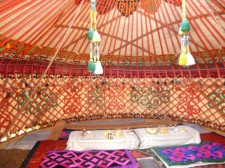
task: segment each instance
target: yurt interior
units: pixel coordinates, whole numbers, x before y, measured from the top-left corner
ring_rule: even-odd
[[[225,0],[0,0],[0,168],[135,168],[225,168]]]

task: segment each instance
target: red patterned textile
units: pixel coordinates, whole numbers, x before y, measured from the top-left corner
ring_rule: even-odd
[[[219,143],[225,145],[225,137],[216,133],[212,132],[208,133],[204,133],[200,134],[201,140],[204,141],[214,142]]]
[[[27,157],[23,163],[21,167],[31,168],[35,168],[40,166],[42,160],[46,153],[51,150],[64,150],[66,148],[66,144],[67,140],[46,140],[44,141],[38,141],[31,151],[30,152]]]

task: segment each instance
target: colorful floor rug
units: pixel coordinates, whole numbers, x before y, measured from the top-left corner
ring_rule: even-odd
[[[43,158],[46,154],[48,151],[59,150],[64,150],[66,147],[66,143],[69,135],[72,130],[68,129],[66,129],[62,131],[60,137],[58,138],[62,140],[46,140],[37,142],[24,161],[21,167],[22,168],[38,168]],[[155,157],[156,160],[161,163],[162,167],[162,168],[166,168],[165,167],[160,159],[149,149],[144,149],[142,150],[134,150],[130,151],[131,155],[135,158],[151,157]],[[213,142],[215,142],[220,143],[225,145],[225,137],[222,136],[214,133],[206,133],[204,134],[200,134],[201,136],[202,141]],[[225,164],[218,164],[220,163],[213,165],[205,165],[197,166],[194,168],[225,168]]]
[[[75,130],[69,129],[63,129],[63,130],[60,135],[58,139],[60,140],[67,139],[68,139],[71,132]]]
[[[206,133],[200,134],[201,140],[203,141],[210,142],[214,142],[219,143],[225,145],[225,136],[223,136],[219,134],[212,132],[210,133]]]
[[[151,149],[160,159],[166,166],[167,167],[183,167],[181,166],[188,167],[193,167],[199,165],[210,164],[221,163],[225,163],[225,147],[224,145],[212,142],[202,142],[204,143],[197,144],[187,145],[172,147],[155,147]]]
[[[84,151],[62,150],[60,151],[51,151],[46,154],[42,161],[40,165],[41,168],[53,168],[57,167],[66,168],[70,167],[77,168],[135,168],[138,166],[135,160],[130,154],[128,150],[102,150]]]
[[[48,151],[55,150],[64,150],[66,148],[66,144],[67,140],[45,140],[43,141],[38,141],[29,153],[28,155],[22,164],[21,168],[38,168],[43,158],[46,154]]]

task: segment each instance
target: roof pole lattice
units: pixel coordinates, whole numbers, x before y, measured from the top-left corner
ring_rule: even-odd
[[[178,64],[182,66],[187,66],[194,65],[195,63],[195,61],[193,57],[190,52],[189,47],[189,39],[190,29],[191,29],[189,21],[188,22],[186,15],[187,17],[186,6],[186,1],[184,0],[182,0],[182,20],[179,31],[179,35],[181,36],[181,53],[178,60]]]
[[[101,39],[100,35],[97,30],[97,18],[96,20],[97,13],[96,8],[96,4],[95,0],[90,0],[90,27],[88,33],[88,38],[90,42],[90,58],[88,63],[88,67],[87,68],[90,73],[91,71],[93,75],[96,75],[103,74],[103,69],[100,60],[100,55],[99,48],[98,44],[100,43]]]

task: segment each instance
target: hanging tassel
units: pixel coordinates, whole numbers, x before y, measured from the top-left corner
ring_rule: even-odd
[[[95,0],[90,0],[90,17],[91,27],[88,32],[88,39],[89,39],[91,44],[90,45],[90,59],[88,63],[88,67],[87,68],[90,73],[91,71],[93,75],[103,74],[103,69],[100,61],[99,60],[99,50],[98,43],[102,42],[101,41],[101,39],[100,35],[97,30],[97,22],[96,17],[97,13],[96,8],[96,4]],[[94,42],[94,49],[92,48],[93,46],[92,42],[93,44]]]
[[[91,41],[91,42],[96,43],[97,43],[101,42],[101,38],[99,33],[96,31],[94,31],[93,37]]]
[[[186,1],[184,0],[182,0],[182,21],[180,25],[179,34],[181,37],[181,53],[178,60],[178,64],[182,66],[187,66],[194,65],[195,63],[195,61],[193,57],[189,51],[189,35],[191,27],[189,22],[186,17]]]
[[[191,54],[189,50],[189,46],[187,46],[186,50],[187,48],[187,61],[186,66],[190,66],[195,64],[195,62],[194,58]]]
[[[185,66],[187,62],[187,57],[186,53],[181,53],[179,59],[178,60],[178,64],[182,66]]]
[[[7,42],[6,47],[5,45],[6,49],[10,49],[11,47],[9,42]]]
[[[90,43],[90,59],[88,63],[88,67],[87,68],[88,72],[92,72],[95,71],[96,67],[96,66],[93,61],[93,45],[94,44]]]
[[[96,68],[94,72],[94,74],[98,75],[99,74],[103,74],[103,68],[100,61],[99,60],[100,56],[99,52],[100,54],[99,49],[99,47],[96,43],[96,57],[97,61],[96,64]]]
[[[94,72],[96,70],[96,66],[95,63],[94,63],[92,58],[91,58],[88,63],[88,69],[87,67],[88,72]]]
[[[184,19],[181,23],[180,28],[182,32],[189,32],[191,28],[190,25],[189,21],[186,19]]]
[[[103,69],[100,61],[97,61],[96,64],[96,68],[94,72],[95,75],[103,74]]]
[[[193,56],[192,56],[190,52],[188,52],[187,55],[187,59],[186,66],[188,66],[195,65],[195,61]]]
[[[182,32],[181,30],[181,26],[179,29],[178,35],[179,33],[179,36],[183,36],[184,34],[183,30]]]
[[[92,40],[93,38],[94,33],[94,29],[93,28],[89,28],[88,35],[88,40]]]
[[[96,30],[96,22],[97,24],[96,17],[97,14],[96,9],[96,4],[95,0],[90,0],[90,12],[91,26],[93,28]]]

